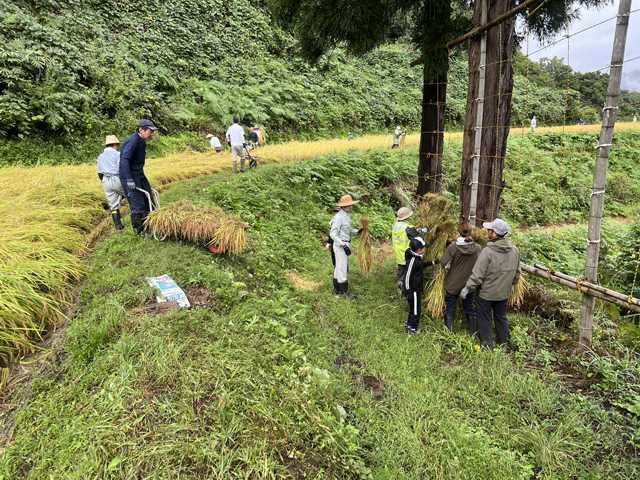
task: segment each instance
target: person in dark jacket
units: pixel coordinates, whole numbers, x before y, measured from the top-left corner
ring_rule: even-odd
[[[504,237],[508,232],[508,224],[497,217],[492,223],[483,223],[484,228],[488,229],[488,239],[487,246],[483,249],[474,266],[471,274],[460,294],[462,300],[472,291],[476,290],[476,307],[478,323],[478,332],[481,344],[489,349],[493,350],[493,323],[495,323],[498,344],[505,347],[508,343],[509,331],[507,312],[508,297],[512,290],[513,285],[517,284],[521,275],[520,254],[519,249]]]
[[[146,142],[152,138],[157,128],[150,120],[141,120],[137,126],[137,131],[124,141],[120,156],[120,169],[119,174],[124,192],[130,205],[132,227],[137,233],[141,233],[143,229],[143,219],[152,208],[146,195],[141,192],[136,188],[144,189],[153,198],[151,187],[145,175],[144,170],[146,151]]]
[[[458,231],[459,236],[455,242],[448,246],[441,260],[442,264],[447,272],[445,283],[445,299],[446,307],[444,315],[445,326],[452,332],[459,293],[464,287],[471,274],[476,261],[482,249],[480,245],[474,242],[471,236],[472,228],[468,221],[464,221],[459,224]],[[477,322],[476,315],[473,305],[473,296],[467,296],[462,302],[467,321],[468,335],[473,336],[477,330]]]
[[[423,289],[424,266],[430,267],[440,263],[439,260],[423,262],[423,258],[426,248],[431,245],[427,243],[420,237],[416,237],[410,241],[409,246],[405,252],[406,266],[405,287],[406,297],[410,307],[408,319],[405,325],[405,333],[410,333],[414,334],[418,332],[419,322],[421,315],[421,297]]]
[[[427,232],[427,228],[417,229],[410,223],[410,218],[414,212],[405,207],[401,207],[397,213],[397,220],[392,227],[392,242],[394,253],[398,267],[397,274],[397,288],[399,298],[404,288],[404,281],[406,274],[406,268],[405,253],[410,241],[415,238],[419,237],[423,238]]]

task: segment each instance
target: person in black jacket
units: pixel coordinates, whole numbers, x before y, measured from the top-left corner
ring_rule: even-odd
[[[424,266],[430,267],[440,263],[439,260],[423,262],[423,258],[426,248],[431,245],[427,243],[420,237],[416,237],[410,241],[409,247],[405,252],[405,256],[407,268],[405,279],[405,287],[406,297],[409,303],[410,309],[408,319],[405,325],[405,333],[410,333],[414,334],[418,332],[419,322],[421,315],[421,298],[423,287]]]
[[[146,142],[152,138],[157,128],[150,120],[142,120],[138,123],[137,131],[125,140],[122,146],[120,157],[119,175],[124,192],[130,205],[132,227],[139,235],[142,231],[144,218],[152,209],[148,199],[139,189],[146,191],[153,200],[151,187],[145,175],[144,171],[146,152]]]

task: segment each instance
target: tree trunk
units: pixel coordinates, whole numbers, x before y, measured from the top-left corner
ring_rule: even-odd
[[[511,115],[513,83],[513,71],[510,59],[513,51],[514,29],[516,18],[512,17],[501,24],[489,30],[487,35],[486,80],[485,86],[483,122],[481,131],[482,135],[479,170],[476,226],[482,226],[482,221],[491,221],[500,216],[500,196],[504,186],[502,177]],[[460,198],[461,213],[468,218],[470,207],[473,158],[478,91],[480,51],[480,36],[469,41],[469,83],[465,123]],[[516,6],[515,0],[488,0],[488,22]],[[473,25],[480,25],[482,1],[475,3]]]
[[[419,199],[427,193],[442,193],[442,159],[444,139],[447,76],[446,72],[430,80],[424,75],[420,147],[419,152],[418,179],[417,195]]]

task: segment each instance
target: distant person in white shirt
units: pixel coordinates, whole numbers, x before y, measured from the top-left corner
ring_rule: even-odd
[[[531,121],[531,128],[532,132],[536,132],[535,131],[537,124],[536,116],[534,115]]]
[[[226,133],[226,140],[230,143],[232,151],[234,172],[238,174],[237,163],[237,156],[241,155],[241,172],[245,172],[244,166],[245,164],[245,156],[243,148],[244,140],[244,130],[239,124],[239,116],[234,116],[233,120],[235,124],[231,125]]]
[[[212,139],[210,140],[211,148],[213,149],[218,153],[222,151],[222,147],[220,142],[218,138],[212,134],[208,134],[205,139]]]

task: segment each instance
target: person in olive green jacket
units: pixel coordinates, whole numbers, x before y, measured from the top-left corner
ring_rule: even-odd
[[[471,275],[473,268],[482,249],[480,245],[474,242],[471,236],[472,228],[468,221],[464,221],[459,224],[458,231],[459,236],[455,242],[448,246],[441,260],[441,264],[448,271],[445,280],[445,301],[446,307],[444,315],[444,322],[449,331],[453,330],[454,319],[459,295]],[[462,301],[463,309],[467,319],[468,335],[473,336],[477,330],[476,313],[473,306],[473,296],[469,295]]]
[[[521,274],[520,253],[517,247],[504,237],[508,232],[508,224],[499,218],[490,223],[483,223],[483,227],[488,230],[488,243],[481,253],[473,269],[471,275],[460,295],[464,300],[469,292],[476,290],[476,309],[480,341],[483,346],[493,349],[493,322],[495,322],[498,344],[505,347],[508,343],[509,331],[507,315],[507,299],[512,290],[512,286],[518,282]]]

